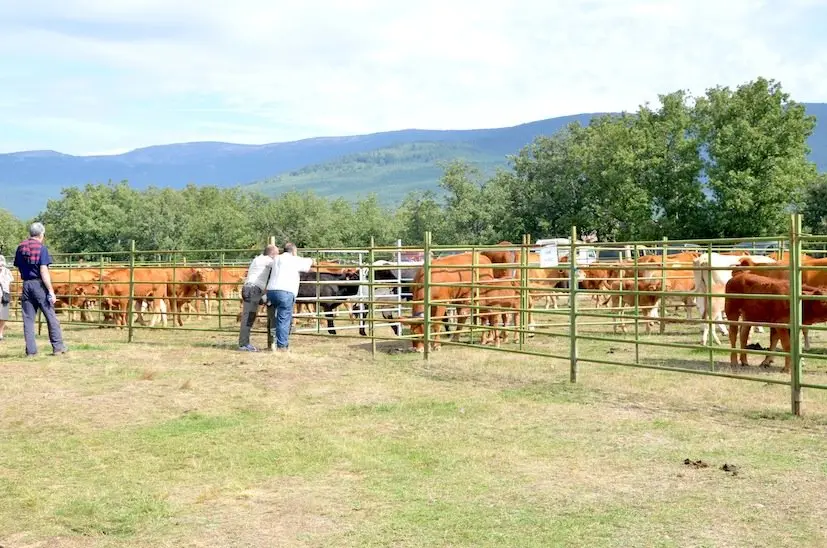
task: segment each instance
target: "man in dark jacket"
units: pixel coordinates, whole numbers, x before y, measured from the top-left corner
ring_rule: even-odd
[[[47,322],[48,332],[54,355],[65,354],[67,349],[62,339],[61,327],[57,318],[54,306],[56,298],[51,281],[49,270],[52,260],[47,248],[43,243],[45,228],[40,222],[31,224],[29,231],[30,237],[19,245],[15,253],[14,265],[19,270],[23,286],[21,302],[26,350],[26,355],[30,357],[37,355],[37,347],[35,335],[35,321],[37,310],[41,311]]]

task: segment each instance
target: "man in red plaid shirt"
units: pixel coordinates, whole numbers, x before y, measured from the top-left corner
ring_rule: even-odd
[[[35,222],[29,228],[30,238],[22,242],[16,250],[14,265],[19,270],[23,284],[21,303],[27,357],[31,357],[37,355],[37,346],[35,336],[35,321],[37,310],[41,311],[47,322],[48,332],[54,355],[64,354],[68,351],[62,339],[62,332],[54,307],[56,298],[51,281],[49,270],[52,260],[47,248],[43,243],[45,228],[41,223]]]

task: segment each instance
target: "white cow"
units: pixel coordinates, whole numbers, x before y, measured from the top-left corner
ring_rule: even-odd
[[[710,257],[707,252],[693,260],[695,287],[695,291],[699,294],[696,298],[695,303],[703,320],[707,319],[706,310],[707,298],[704,294],[708,292],[721,295],[711,297],[712,319],[724,335],[728,334],[727,327],[722,323],[725,299],[724,295],[726,283],[732,278],[732,267],[736,266],[742,258],[748,257],[756,264],[772,264],[776,263],[775,259],[759,255],[744,255],[740,256],[724,255],[713,252]],[[709,338],[709,323],[703,323],[702,344],[706,345]],[[713,328],[712,333],[713,341],[717,344],[723,344]],[[763,328],[757,326],[756,331],[763,332]],[[714,270],[705,270],[708,266]],[[709,279],[711,274],[711,284]]]

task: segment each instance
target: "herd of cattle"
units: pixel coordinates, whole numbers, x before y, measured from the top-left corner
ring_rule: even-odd
[[[574,272],[579,291],[590,293],[595,308],[606,307],[613,311],[614,329],[626,330],[623,311],[636,308],[648,331],[658,319],[661,302],[681,301],[689,319],[695,306],[703,322],[701,343],[708,344],[711,323],[730,338],[732,366],[737,366],[736,341],[744,350],[752,326],[769,325],[771,350],[779,340],[785,353],[790,350],[790,299],[777,299],[772,295],[789,295],[789,257],[753,255],[744,252],[716,253],[681,252],[670,256],[648,255],[639,258],[636,265],[631,261],[578,265]],[[518,324],[523,294],[528,328],[533,329],[532,309],[541,301],[545,309],[558,308],[558,298],[567,295],[571,272],[565,256],[556,267],[540,268],[540,255],[530,251],[523,262],[519,248],[506,241],[486,250],[438,257],[431,260],[430,301],[434,349],[439,347],[438,334],[441,326],[456,321],[455,339],[469,319],[483,327],[482,344],[502,345]],[[238,300],[246,274],[246,267],[136,266],[132,285],[128,266],[109,268],[52,268],[52,279],[60,308],[81,312],[81,321],[91,321],[91,311],[99,308],[106,322],[126,326],[131,291],[134,296],[133,310],[139,323],[145,324],[144,314],[151,313],[150,325],[167,324],[168,311],[178,326],[184,326],[183,317],[211,314],[215,301],[226,303]],[[373,301],[369,301],[370,289],[366,284],[367,268],[319,261],[312,271],[302,275],[296,310],[298,318],[312,314],[314,306],[326,318],[328,333],[335,334],[335,309],[347,304],[351,318],[358,321],[360,334],[366,336],[366,320],[371,310],[378,310],[400,336],[399,324],[409,325],[414,350],[424,351],[425,271],[421,264],[401,264],[378,260],[372,267],[374,275]],[[827,271],[827,260],[802,255],[802,295],[816,297],[827,294]],[[827,301],[802,299],[802,326],[827,321]],[[410,301],[411,316],[400,315],[402,301]],[[808,330],[804,328],[804,350],[810,349]],[[713,342],[721,344],[718,334],[712,329]],[[747,365],[746,354],[740,353],[740,364]],[[761,365],[769,365],[773,359],[768,355]],[[518,265],[529,265],[522,276]],[[784,371],[789,371],[790,359],[786,358]],[[743,295],[769,296],[764,298],[747,298]]]

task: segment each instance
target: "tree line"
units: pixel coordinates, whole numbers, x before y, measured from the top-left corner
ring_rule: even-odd
[[[125,251],[134,238],[139,249],[206,249],[259,247],[268,234],[311,248],[366,246],[372,236],[379,245],[393,245],[399,237],[405,245],[421,244],[428,229],[437,244],[490,244],[503,240],[520,241],[522,233],[540,237],[566,236],[574,224],[582,232],[596,232],[601,241],[773,236],[787,233],[789,212],[802,211],[807,231],[827,234],[827,179],[807,158],[807,141],[817,122],[774,81],[760,78],[732,89],[718,86],[695,98],[682,91],[660,96],[657,105],[642,105],[636,112],[595,117],[587,126],[575,122],[552,136],[541,136],[509,158],[509,166],[488,177],[463,160],[445,164],[438,191],[412,192],[397,207],[384,206],[375,194],[354,202],[320,197],[311,192],[289,192],[273,198],[232,188],[189,186],[181,190],[152,188],[137,191],[124,182],[64,188],[60,199],[49,201],[39,219],[48,225],[51,245],[63,252]],[[23,231],[23,223],[0,211],[0,249],[7,249]]]

